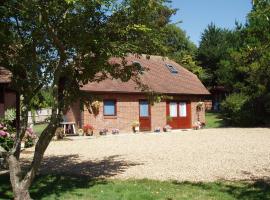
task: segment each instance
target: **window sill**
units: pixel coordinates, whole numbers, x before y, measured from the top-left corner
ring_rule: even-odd
[[[117,116],[104,116],[104,119],[117,119]]]

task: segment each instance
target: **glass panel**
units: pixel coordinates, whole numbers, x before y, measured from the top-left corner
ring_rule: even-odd
[[[113,100],[108,100],[104,101],[104,115],[113,115],[117,114],[115,112],[115,101]]]
[[[140,117],[148,117],[149,115],[149,105],[147,101],[140,101]]]
[[[170,113],[170,117],[177,117],[177,103],[175,102],[170,102],[170,109],[169,107]]]
[[[180,117],[186,117],[187,115],[186,102],[180,102],[179,105],[179,113]]]

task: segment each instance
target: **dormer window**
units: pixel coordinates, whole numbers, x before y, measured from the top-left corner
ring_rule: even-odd
[[[132,61],[132,64],[138,68],[139,70],[143,70],[143,68],[140,62],[138,61]]]
[[[166,64],[166,66],[171,73],[176,74],[178,73],[178,71],[174,66],[170,64]]]

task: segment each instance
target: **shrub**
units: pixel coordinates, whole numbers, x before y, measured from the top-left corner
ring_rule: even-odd
[[[5,150],[9,151],[13,146],[14,142],[15,132],[14,128],[8,123],[8,121],[1,119],[0,126],[0,146],[2,146]]]
[[[28,148],[34,146],[35,142],[35,140],[37,137],[36,135],[31,128],[27,128],[24,138],[25,146],[25,148]]]
[[[254,98],[252,98],[244,94],[238,94],[234,93],[229,96],[222,102],[221,107],[221,113],[223,116],[225,120],[229,125],[240,126],[252,126],[263,125],[266,118],[267,118],[267,114],[265,112],[263,100],[264,99],[260,97]]]
[[[55,132],[56,139],[59,140],[63,139],[65,135],[64,133],[64,129],[62,127],[58,127]]]
[[[16,118],[16,113],[15,109],[7,109],[5,112],[4,116],[6,117],[4,117],[6,121],[11,122],[13,122]]]

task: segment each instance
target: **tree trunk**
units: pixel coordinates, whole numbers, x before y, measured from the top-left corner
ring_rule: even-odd
[[[10,155],[8,158],[9,167],[10,173],[10,179],[14,195],[14,199],[17,200],[31,200],[31,198],[29,192],[29,184],[27,184],[23,178],[22,180],[22,174],[20,164],[18,159],[14,155]]]
[[[21,189],[17,188],[15,192],[14,190],[15,193],[14,198],[14,200],[32,200],[29,193],[28,189],[20,188]]]

